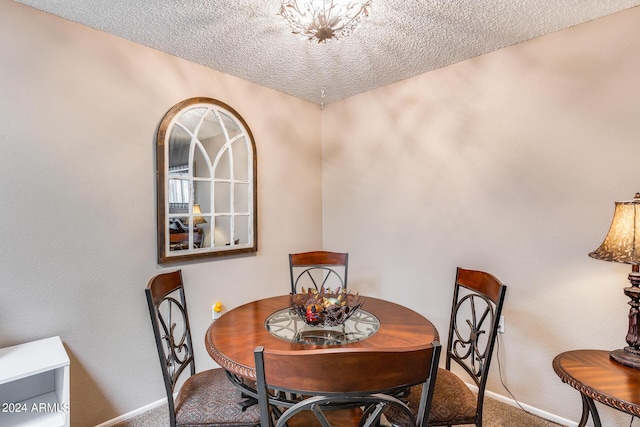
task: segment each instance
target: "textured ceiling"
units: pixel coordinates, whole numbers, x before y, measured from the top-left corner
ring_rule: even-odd
[[[318,104],[325,104],[398,81],[447,65],[639,5],[637,0],[373,0],[370,15],[350,37],[321,44],[304,40],[292,34],[285,19],[277,15],[281,0],[17,0],[22,3],[129,40]]]

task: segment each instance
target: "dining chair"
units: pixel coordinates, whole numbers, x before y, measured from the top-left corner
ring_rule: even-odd
[[[458,267],[455,281],[446,353],[446,367],[438,370],[431,412],[430,426],[448,426],[464,424],[472,424],[481,427],[484,397],[493,351],[497,338],[498,328],[507,287],[491,274],[485,272],[463,269]],[[416,409],[418,402],[419,388],[413,387],[409,395],[409,407]],[[466,376],[478,387],[474,394],[463,380]],[[460,366],[462,378],[451,371],[452,361]],[[395,423],[393,417],[388,417],[390,422]]]
[[[150,280],[145,292],[167,396],[171,427],[188,426],[216,427],[221,426],[256,426],[260,424],[258,405],[246,407],[243,397],[223,369],[217,368],[196,373],[194,355],[181,269],[173,272],[157,275]],[[181,384],[176,397],[173,396],[178,384]]]
[[[254,351],[257,381],[257,392],[260,411],[261,427],[307,426],[320,424],[324,427],[378,426],[383,415],[390,408],[401,414],[408,426],[427,427],[441,347],[437,341],[431,345],[409,351],[343,352],[326,348],[294,351],[271,351],[259,345]],[[422,385],[418,412],[412,412],[405,403],[393,396],[395,391],[418,384]],[[303,397],[294,402],[283,402],[276,397],[282,392]]]
[[[308,289],[313,286],[317,290],[324,286],[333,290],[337,289],[338,287],[346,289],[347,285],[348,261],[348,253],[343,253],[324,251],[314,251],[302,253],[289,254],[290,273],[291,281],[291,293],[295,294],[299,286]]]

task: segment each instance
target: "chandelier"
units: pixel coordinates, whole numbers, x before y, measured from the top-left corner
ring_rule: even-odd
[[[350,35],[359,24],[362,19],[368,15],[372,0],[283,0],[280,9],[279,14],[288,20],[294,34],[298,34],[310,40],[317,40],[318,43]]]

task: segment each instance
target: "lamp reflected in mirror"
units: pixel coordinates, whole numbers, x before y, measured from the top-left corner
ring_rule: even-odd
[[[203,216],[194,216],[194,224],[197,226],[202,224],[206,224],[207,222]],[[195,204],[193,206],[193,214],[195,215],[202,214],[200,206],[201,205]]]

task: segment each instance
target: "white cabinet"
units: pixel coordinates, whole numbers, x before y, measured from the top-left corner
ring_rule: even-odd
[[[69,358],[58,336],[0,349],[0,427],[70,427]]]

